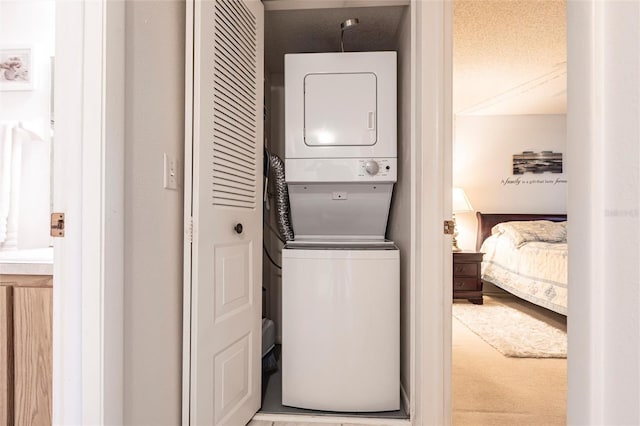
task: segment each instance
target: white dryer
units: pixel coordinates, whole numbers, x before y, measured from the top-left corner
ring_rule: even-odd
[[[395,159],[397,155],[397,89],[396,52],[357,52],[349,53],[285,54],[285,119],[286,157],[287,161],[294,159],[379,158]]]
[[[397,177],[396,52],[359,52],[347,53],[285,54],[285,172],[289,195],[293,228],[297,240],[306,239],[384,239],[393,187]]]
[[[283,251],[282,311],[283,405],[330,411],[386,411],[399,409],[399,326],[399,250],[385,236],[393,188],[397,178],[396,52],[354,53],[291,54],[285,56],[285,169],[295,241],[288,243]]]

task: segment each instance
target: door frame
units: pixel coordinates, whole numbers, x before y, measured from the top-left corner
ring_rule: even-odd
[[[417,96],[412,103],[413,126],[412,141],[415,151],[413,197],[415,201],[412,216],[417,236],[414,246],[414,275],[411,280],[412,292],[411,370],[409,408],[411,424],[433,424],[446,425],[451,423],[451,296],[452,256],[446,256],[450,252],[451,238],[443,234],[443,221],[451,217],[451,185],[452,113],[451,109],[452,17],[452,4],[444,0],[430,1],[410,0],[412,26],[413,61],[412,85]],[[192,207],[189,195],[192,189],[192,129],[185,125],[185,208],[184,212],[186,241],[184,249],[183,358],[182,422],[189,425],[191,320],[190,290],[191,270]],[[193,75],[193,49],[194,13],[192,1],[186,1],[186,76]],[[192,121],[193,81],[185,78],[185,123]],[[273,420],[272,415],[260,414],[256,418]],[[322,420],[332,421],[337,418],[329,416]],[[423,145],[418,141],[433,141]],[[282,8],[292,8],[291,3]]]
[[[418,164],[415,178],[416,190],[416,206],[415,210],[418,240],[414,248],[416,257],[414,297],[416,335],[414,352],[416,360],[413,366],[412,400],[416,401],[416,411],[411,413],[412,425],[451,425],[451,344],[452,257],[451,252],[451,237],[444,234],[444,221],[451,218],[452,156],[452,74],[453,4],[447,0],[429,1],[411,0],[416,10],[416,78],[415,87],[418,98],[415,104],[415,145]]]
[[[55,98],[54,189],[53,203],[54,211],[66,213],[65,237],[54,240],[53,345],[53,424],[123,424],[123,302],[124,172],[124,103],[125,3],[101,0],[89,2],[56,2],[56,51]]]
[[[637,281],[640,274],[636,269],[638,252],[636,234],[638,215],[637,197],[622,204],[620,195],[610,196],[619,188],[622,195],[639,189],[630,172],[631,161],[611,167],[620,152],[633,159],[626,147],[638,142],[638,132],[630,130],[637,122],[638,82],[629,75],[638,71],[637,29],[640,18],[637,5],[623,2],[603,2],[599,0],[586,0],[567,4],[567,55],[568,83],[567,137],[569,192],[567,209],[571,221],[568,228],[568,238],[571,244],[568,275],[571,283],[580,283],[580,292],[569,287],[568,310],[567,424],[636,424],[640,414],[636,404],[639,397],[637,354],[640,350],[637,316]],[[608,283],[616,283],[616,291],[612,292]],[[622,229],[620,233],[612,234],[610,229]],[[620,303],[626,300],[636,303]]]
[[[195,18],[194,0],[186,0],[185,49],[185,123],[184,130],[185,134],[184,151],[184,228],[185,235],[183,258],[183,343],[182,366],[182,425],[190,425],[191,392],[191,301],[193,222],[193,127],[194,97],[193,93],[194,83],[194,56],[195,42],[194,38]]]
[[[185,239],[183,257],[183,343],[182,366],[182,425],[190,425],[191,367],[191,298],[193,222],[193,120],[194,102],[193,89],[194,83],[193,79],[194,73],[194,22],[195,18],[194,1],[186,0],[185,49],[185,114],[184,173],[184,223]]]

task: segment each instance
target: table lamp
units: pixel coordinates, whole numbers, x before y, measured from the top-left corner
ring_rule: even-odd
[[[461,251],[457,243],[457,237],[458,233],[455,215],[457,213],[469,212],[474,211],[463,189],[461,188],[454,187],[452,194],[452,207],[454,227],[454,231],[452,241],[452,250],[455,252]]]

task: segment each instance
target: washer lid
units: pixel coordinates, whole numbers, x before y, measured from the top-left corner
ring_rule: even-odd
[[[309,239],[302,239],[300,240],[288,241],[284,248],[289,249],[325,250],[398,250],[398,249],[394,242],[389,240],[357,240],[347,241],[331,240]]]

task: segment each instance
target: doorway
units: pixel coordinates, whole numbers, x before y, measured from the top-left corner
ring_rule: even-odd
[[[53,107],[53,72],[55,52],[55,0],[33,2],[1,2],[0,7],[0,355],[0,424],[52,423],[53,387],[53,241],[49,233],[49,215],[52,204],[52,157],[54,112]]]
[[[406,257],[406,278],[411,284],[406,290],[407,334],[404,338],[409,351],[405,352],[409,369],[403,373],[403,382],[412,396],[409,403],[412,421],[416,423],[447,423],[448,414],[446,394],[441,390],[446,389],[446,377],[442,373],[448,366],[446,343],[448,332],[442,325],[442,312],[448,310],[444,303],[446,293],[441,285],[450,259],[443,254],[447,239],[444,235],[442,223],[447,216],[441,209],[447,196],[442,191],[444,181],[448,179],[450,165],[438,161],[448,148],[444,146],[449,113],[441,114],[449,100],[446,90],[447,75],[441,62],[432,58],[441,58],[449,40],[444,30],[448,11],[445,2],[426,2],[410,1],[411,9],[412,39],[416,42],[405,59],[412,75],[403,89],[408,97],[416,97],[408,113],[407,136],[414,142],[403,154],[403,160],[409,165],[404,169],[412,185],[405,186],[406,207],[402,210],[405,215],[405,236],[411,255]],[[190,325],[195,324],[189,312],[190,304],[187,296],[185,305],[186,341],[193,345],[194,335],[189,336]],[[194,394],[189,392],[189,376],[185,382],[185,407],[194,402]],[[194,372],[189,350],[185,348],[185,371]],[[435,353],[423,351],[426,342],[439,342]],[[273,2],[276,8],[290,8],[294,3]],[[185,291],[188,296],[194,285],[187,278]],[[194,231],[198,226],[198,221],[194,218]],[[188,422],[189,411],[185,410]],[[201,37],[197,29],[194,34]],[[188,157],[191,150],[187,147]]]
[[[518,422],[529,417],[550,424],[564,424],[566,408],[566,260],[563,265],[564,280],[555,289],[545,285],[541,293],[548,292],[543,301],[511,288],[490,275],[490,266],[498,263],[493,252],[475,241],[480,228],[475,213],[567,214],[566,139],[566,4],[562,2],[490,2],[454,1],[453,96],[454,125],[453,134],[453,186],[464,193],[464,203],[453,207],[458,229],[458,244],[463,251],[454,255],[453,358],[453,423],[493,424],[503,418]],[[504,355],[486,342],[494,337],[482,332],[474,320],[468,320],[465,315],[466,310],[475,310],[483,315],[510,306],[518,313],[535,319],[550,327],[550,333],[558,333],[560,350],[549,354],[520,354],[527,357],[544,356],[560,357],[552,359],[515,358]],[[524,153],[537,154],[558,157],[559,170],[516,169],[516,158]],[[479,283],[482,272],[484,283],[483,293],[484,305],[471,305],[468,294],[457,293],[456,284],[464,287],[471,276]],[[499,317],[489,318],[493,334],[506,334],[507,326],[500,327]],[[474,264],[465,262],[464,257],[482,251],[485,259]],[[545,381],[535,381],[527,370],[517,371],[525,365],[545,377]],[[491,398],[492,390],[499,389],[512,391]],[[546,307],[531,304],[532,299]],[[491,279],[502,285],[495,287]]]
[[[284,92],[284,55],[289,53],[312,52],[335,52],[340,50],[340,23],[350,18],[358,18],[360,24],[343,37],[346,52],[373,52],[390,51],[397,52],[398,129],[399,133],[397,139],[398,159],[411,151],[410,122],[411,97],[407,95],[411,79],[411,7],[403,4],[377,7],[325,7],[316,9],[294,8],[287,10],[270,10],[266,2],[265,26],[265,146],[272,155],[285,159]],[[408,190],[410,179],[410,162],[403,162],[398,171],[401,181],[394,185],[395,194],[386,235],[399,246],[404,279],[400,285],[403,301],[401,310],[402,322],[402,353],[403,389],[408,388],[410,341],[409,299],[408,258],[412,255],[409,241],[410,211],[406,208],[409,203]],[[282,309],[281,256],[283,244],[277,230],[278,226],[275,204],[274,184],[269,187],[268,201],[265,205],[264,245],[267,255],[263,256],[263,281],[265,305],[264,316],[271,319],[275,325],[276,344],[280,345],[282,341]],[[409,410],[409,399],[405,390],[399,391],[402,396],[401,410],[373,413],[337,413],[310,411],[283,406],[281,396],[282,390],[281,367],[281,363],[272,373],[263,375],[263,396],[261,413],[279,414],[283,413],[364,417],[371,417],[407,419]]]

